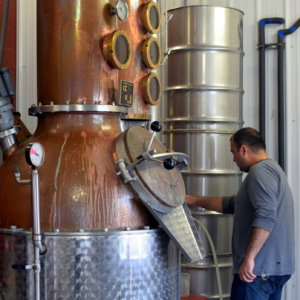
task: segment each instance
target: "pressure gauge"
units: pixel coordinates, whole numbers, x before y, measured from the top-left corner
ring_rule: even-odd
[[[112,14],[114,15],[116,14],[119,19],[123,21],[127,20],[129,15],[128,6],[125,0],[118,0],[116,3],[116,7],[112,8]]]
[[[39,143],[30,143],[26,146],[25,153],[25,157],[28,164],[32,167],[37,167],[41,166],[44,160],[44,151],[43,146]]]

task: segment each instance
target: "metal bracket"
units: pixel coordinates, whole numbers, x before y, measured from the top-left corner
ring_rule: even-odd
[[[14,172],[15,180],[16,180],[18,184],[23,185],[29,185],[31,184],[31,180],[21,180],[20,177],[20,171],[17,163],[16,162],[14,168]]]
[[[166,62],[168,58],[172,51],[171,49],[168,49],[166,53],[164,53],[165,55],[164,59],[162,63],[163,64],[159,64],[162,66],[165,65]]]
[[[156,151],[154,148],[153,150],[147,151],[140,155],[135,162],[129,165],[128,164],[127,160],[123,159],[121,159],[115,162],[116,165],[119,171],[117,175],[121,177],[122,181],[126,184],[131,181],[136,180],[136,177],[129,171],[131,171],[137,166],[142,163],[150,160],[155,161],[160,163],[164,163],[165,160],[171,158],[173,159],[178,170],[180,171],[184,169],[188,166],[188,157],[186,154],[177,152],[171,152],[156,154],[155,155]]]
[[[122,181],[126,184],[131,181],[137,180],[135,176],[130,174],[128,167],[126,167],[127,163],[128,162],[124,159],[121,159],[115,162],[115,163],[119,171],[117,174],[117,175],[121,177]]]

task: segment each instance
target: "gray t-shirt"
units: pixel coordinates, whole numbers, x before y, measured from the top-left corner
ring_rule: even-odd
[[[277,275],[277,276],[294,274],[295,268],[295,251],[294,228],[293,199],[291,191],[285,175],[280,166],[273,159],[264,159],[251,167],[236,196],[228,197],[223,197],[223,213],[227,214],[234,213],[234,225],[233,230],[232,245],[234,268],[234,275],[238,272],[243,261],[246,250],[252,234],[252,227],[260,227],[272,233],[270,235],[255,259],[255,265],[253,273],[257,275],[261,275],[263,271],[270,275]]]

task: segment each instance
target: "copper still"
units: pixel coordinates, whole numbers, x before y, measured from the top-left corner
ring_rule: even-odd
[[[160,8],[154,1],[138,0],[127,1],[77,0],[37,0],[38,103],[29,108],[29,114],[38,118],[37,131],[23,143],[16,143],[0,168],[0,227],[0,270],[1,294],[8,299],[166,299],[170,300],[179,299],[180,257],[178,247],[191,261],[200,260],[205,252],[184,201],[185,189],[179,169],[187,165],[186,155],[179,153],[167,154],[165,148],[155,136],[141,127],[131,128],[123,134],[120,128],[120,118],[131,120],[150,120],[150,106],[159,103],[161,91],[159,77],[151,71],[159,67],[160,51],[158,39],[147,40],[151,34],[157,34],[160,28]],[[32,143],[41,143],[45,153],[44,164],[37,169],[29,167],[24,155]]]
[[[126,108],[115,105],[119,88],[117,82],[123,79],[134,82],[148,74],[148,69],[142,65],[140,59],[133,60],[127,70],[119,70],[111,66],[104,57],[102,44],[108,34],[119,28],[125,30],[130,38],[133,55],[139,56],[139,43],[148,36],[139,21],[137,14],[144,1],[133,1],[128,4],[128,11],[135,11],[128,22],[118,21],[117,17],[110,14],[111,4],[106,1],[70,1],[55,1],[37,1],[38,79],[38,106],[43,112],[37,113],[38,121],[37,130],[27,142],[38,142],[42,144],[47,156],[44,166],[40,171],[41,189],[41,198],[45,199],[41,205],[41,211],[44,216],[41,220],[41,228],[48,231],[56,228],[75,231],[82,227],[86,230],[113,229],[124,227],[134,228],[153,225],[153,219],[122,183],[118,180],[115,170],[113,155],[115,138],[121,133],[119,122],[120,115],[126,112]],[[1,167],[1,200],[6,209],[0,211],[1,227],[9,228],[12,224],[25,229],[31,228],[30,202],[24,204],[24,199],[30,199],[30,187],[20,189],[14,178],[12,164],[17,162],[21,172],[24,176],[30,172],[24,158],[24,147],[18,149]],[[140,96],[139,84],[135,84],[134,105],[130,109],[130,114],[149,116],[150,107]]]

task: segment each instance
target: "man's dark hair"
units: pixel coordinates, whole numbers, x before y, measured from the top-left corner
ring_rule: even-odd
[[[239,130],[232,136],[230,140],[232,140],[235,144],[238,150],[239,150],[242,145],[244,145],[248,146],[253,153],[257,153],[261,150],[266,150],[266,146],[264,141],[258,131],[254,129],[249,127],[246,127]]]

